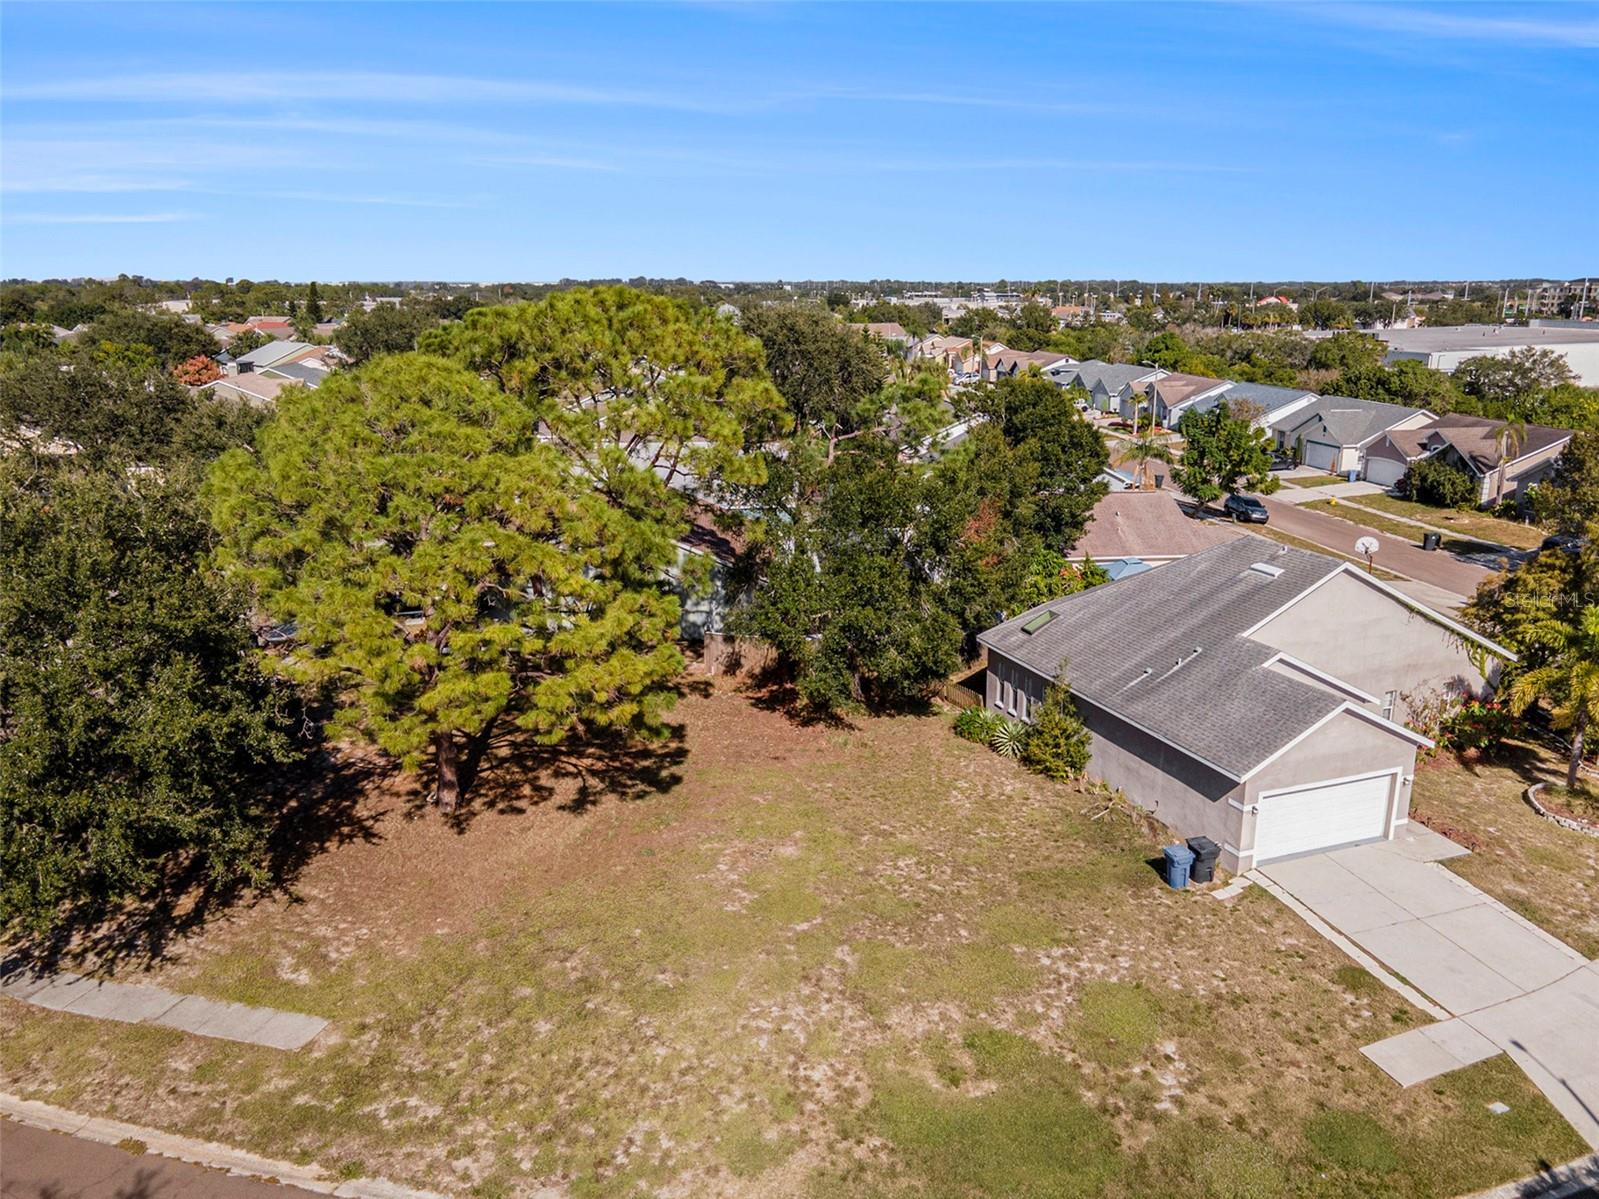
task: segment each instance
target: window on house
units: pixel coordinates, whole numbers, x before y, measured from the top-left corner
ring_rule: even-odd
[[[1395,709],[1397,700],[1397,691],[1390,690],[1385,693],[1383,703],[1382,714],[1385,719],[1393,719]]]
[[[1005,682],[1002,687],[1002,698],[1001,705],[1002,709],[1008,712],[1014,712],[1014,691],[1011,683]]]

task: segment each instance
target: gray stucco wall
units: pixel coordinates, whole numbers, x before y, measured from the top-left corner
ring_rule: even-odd
[[[1482,695],[1488,685],[1458,636],[1346,572],[1322,585],[1258,630],[1253,639],[1274,646],[1377,697],[1379,703],[1367,706],[1380,712],[1386,692],[1398,692],[1392,718],[1402,723],[1407,714],[1402,694],[1426,689]]]
[[[1204,834],[1222,845],[1238,845],[1243,812],[1226,800],[1243,801],[1244,786],[1079,697],[1076,708],[1092,738],[1090,775],[1125,793],[1130,800],[1153,814],[1182,838]],[[987,677],[987,707],[1004,712],[1004,684],[1010,683],[1012,701],[1020,714],[1019,693],[1040,699],[1047,681],[1017,663],[990,650]],[[1224,854],[1223,865],[1234,870],[1238,862]]]

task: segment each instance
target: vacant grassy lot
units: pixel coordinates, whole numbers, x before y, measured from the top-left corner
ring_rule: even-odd
[[[1315,500],[1301,506],[1307,509],[1324,512],[1414,545],[1420,545],[1425,531],[1416,525],[1398,520],[1355,506],[1363,503],[1367,497],[1361,496],[1352,504],[1334,499]],[[1494,544],[1465,537],[1445,535],[1440,542],[1444,550],[1456,553],[1491,553],[1500,548]]]
[[[1355,496],[1358,504],[1422,522],[1447,531],[1455,531],[1465,537],[1517,548],[1536,548],[1547,535],[1547,531],[1534,525],[1501,519],[1479,511],[1438,508],[1384,494]]]
[[[1522,799],[1526,786],[1541,781],[1554,785],[1563,784],[1565,763],[1545,748],[1513,742],[1497,761],[1462,765],[1446,760],[1417,771],[1412,809],[1441,830],[1472,843],[1473,854],[1446,862],[1451,869],[1591,958],[1599,955],[1599,839],[1568,830],[1538,816]]]
[[[1202,1197],[1452,1196],[1576,1156],[1582,1145],[1504,1058],[1401,1092],[1357,1048],[1425,1019],[1255,888],[1228,905],[1166,890],[1148,863],[1159,843],[1139,819],[1093,793],[1047,783],[950,734],[946,717],[864,720],[851,729],[801,728],[727,690],[685,702],[680,759],[660,768],[655,789],[623,798],[571,776],[540,790],[499,779],[495,804],[458,833],[410,810],[403,786],[371,784],[362,802],[373,828],[311,864],[292,898],[266,900],[202,931],[153,972],[178,989],[326,1014],[334,1027],[294,1055],[0,1003],[0,1064],[10,1089],[41,1099],[343,1169],[483,1196],[1144,1196],[1172,1185]]]

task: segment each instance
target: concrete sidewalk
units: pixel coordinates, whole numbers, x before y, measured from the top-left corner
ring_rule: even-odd
[[[299,1049],[319,1035],[328,1023],[325,1019],[301,1013],[211,1000],[142,984],[126,984],[88,978],[71,972],[41,973],[27,967],[15,966],[0,975],[0,996],[51,1010],[126,1023],[153,1024],[195,1034],[288,1050]]]
[[[1434,861],[1426,839],[1413,836],[1267,864],[1255,872],[1309,910],[1340,938],[1345,938],[1432,1001],[1448,1018],[1368,1046],[1362,1052],[1404,1087],[1506,1052],[1590,1146],[1599,1147],[1599,966]]]

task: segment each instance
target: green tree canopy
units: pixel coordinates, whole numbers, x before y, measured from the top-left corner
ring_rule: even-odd
[[[82,342],[91,345],[106,343],[129,346],[140,345],[149,347],[162,369],[167,370],[197,355],[215,355],[218,351],[217,341],[203,326],[166,314],[151,314],[128,308],[109,309],[95,320],[82,336]]]
[[[422,334],[438,324],[432,312],[423,307],[379,304],[369,312],[356,311],[349,316],[333,335],[334,343],[352,364],[359,365],[378,355],[401,353],[415,349]]]
[[[1202,504],[1209,504],[1222,497],[1247,491],[1268,495],[1278,489],[1279,482],[1271,472],[1270,442],[1264,431],[1231,415],[1229,405],[1224,401],[1207,411],[1188,411],[1181,419],[1178,430],[1185,442],[1180,463],[1173,472],[1174,480],[1182,490]]]
[[[272,819],[262,797],[262,783],[290,753],[269,688],[254,665],[240,600],[200,568],[210,533],[185,491],[148,474],[133,480],[124,472],[32,471],[13,458],[0,469],[0,723],[0,929],[46,930],[71,914],[92,914],[138,895],[190,865],[215,882],[260,878],[263,841]]]
[[[457,359],[417,353],[383,356],[312,391],[285,390],[254,454],[226,454],[213,472],[210,497],[224,564],[252,582],[266,611],[297,626],[296,649],[275,667],[302,684],[327,688],[336,698],[335,732],[364,735],[414,769],[431,752],[437,768],[436,799],[447,811],[457,806],[494,728],[510,722],[547,745],[599,729],[656,735],[683,663],[676,644],[678,604],[661,577],[675,563],[688,500],[671,484],[686,477],[702,487],[759,480],[764,469],[750,429],[782,420],[781,401],[762,372],[759,346],[732,326],[673,300],[610,288],[560,293],[542,302],[473,311],[462,325],[430,334],[430,346]]]

